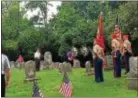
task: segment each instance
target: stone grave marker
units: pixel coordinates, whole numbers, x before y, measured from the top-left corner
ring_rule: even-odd
[[[130,57],[129,62],[130,68],[130,72],[128,74],[128,79],[127,77],[128,81],[128,87],[129,89],[133,89],[137,90],[138,88],[138,57]]]
[[[31,60],[29,62],[28,60],[25,64],[25,79],[26,81],[35,80],[36,79],[35,76],[36,75],[35,72],[35,62]]]
[[[73,67],[76,68],[80,68],[80,61],[76,59],[74,59],[73,62]]]
[[[86,75],[93,75],[94,71],[92,70],[90,61],[88,61],[85,63],[86,71]]]
[[[51,52],[48,51],[44,53],[44,69],[48,69],[53,68],[52,56]]]

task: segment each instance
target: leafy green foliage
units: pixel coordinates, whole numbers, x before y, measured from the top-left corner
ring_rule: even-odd
[[[32,22],[38,23],[42,20],[45,25],[47,22],[47,13],[48,9],[47,6],[49,5],[50,6],[54,6],[47,1],[30,1],[28,2],[27,2],[25,6],[27,10],[28,9],[31,9],[31,11],[35,10],[39,8],[40,10],[38,14],[38,15],[35,16],[31,18]],[[41,16],[42,14],[42,18]],[[40,16],[40,14],[41,14],[41,15]]]
[[[130,33],[130,39],[132,43],[133,49],[135,55],[138,55],[136,46],[138,37],[138,20],[137,15],[138,17],[137,6],[138,2],[134,1],[135,2],[127,1],[122,2],[116,1],[117,2],[109,1],[103,2],[99,1],[95,2],[96,1],[84,1],[62,2],[62,5],[57,8],[58,10],[58,14],[52,17],[55,17],[49,21],[49,23],[46,22],[47,12],[47,5],[49,5],[49,3],[44,1],[40,2],[40,1],[35,2],[35,1],[28,1],[24,9],[25,10],[20,11],[19,8],[19,2],[13,1],[9,4],[8,8],[2,1],[2,10],[4,14],[2,14],[2,48],[4,48],[9,54],[10,55],[15,52],[12,51],[18,51],[18,47],[22,47],[23,56],[27,57],[25,56],[33,57],[33,53],[37,47],[40,47],[43,53],[48,50],[52,52],[56,59],[58,59],[60,55],[62,57],[66,56],[66,54],[67,50],[71,49],[72,46],[77,46],[75,47],[79,48],[83,45],[87,45],[91,47],[92,47],[93,43],[92,43],[97,31],[98,21],[98,17],[100,12],[103,11],[104,15],[103,16],[104,38],[105,39],[106,51],[110,52],[111,48],[110,49],[111,36],[110,36],[114,29],[114,26],[116,23],[117,14],[119,18],[119,22],[120,30],[124,33]],[[23,17],[27,10],[34,10],[38,8],[40,8],[40,12],[43,16],[43,20],[45,20],[45,26],[43,27],[34,27],[33,25],[39,22],[41,17],[38,15],[35,16],[29,20],[24,18]],[[18,53],[13,54],[17,56]]]

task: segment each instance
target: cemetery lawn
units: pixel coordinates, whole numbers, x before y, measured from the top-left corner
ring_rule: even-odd
[[[116,79],[113,78],[113,74],[112,71],[104,71],[104,75],[105,81],[104,83],[95,83],[94,78],[94,76],[88,76],[84,75],[85,71],[85,69],[80,68],[78,69],[73,69],[73,71],[69,73],[69,77],[72,83],[73,87],[73,97],[87,97],[85,96],[91,97],[95,96],[99,97],[106,96],[104,97],[121,96],[137,96],[137,94],[138,92],[134,90],[128,90],[127,85],[127,81],[126,77],[124,77]],[[39,72],[36,73],[38,79],[39,78],[41,79],[39,80],[38,81],[38,85],[41,91],[44,95],[46,97],[60,97],[63,95],[59,94],[58,89],[61,83],[61,81],[63,77],[58,71],[59,70],[55,69],[53,70],[43,70]],[[31,97],[32,93],[32,84],[31,82],[27,83],[24,83],[24,78],[25,76],[23,68],[22,70],[21,70],[13,68],[12,70],[11,68],[11,79],[10,84],[7,88],[6,95],[8,97]]]

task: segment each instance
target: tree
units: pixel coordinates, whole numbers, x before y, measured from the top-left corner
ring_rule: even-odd
[[[40,10],[38,14],[39,15],[37,15],[32,18],[32,22],[33,21],[36,23],[40,23],[38,22],[43,21],[43,22],[46,27],[47,21],[47,16],[48,8],[47,7],[48,5],[51,6],[53,5],[51,4],[47,1],[30,1],[26,3],[25,7],[27,10],[31,9],[31,11],[35,10],[39,8]],[[42,18],[41,16],[42,14]]]

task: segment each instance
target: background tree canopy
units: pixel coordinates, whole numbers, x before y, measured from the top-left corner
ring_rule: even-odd
[[[117,16],[118,16],[118,21],[121,31],[124,33],[130,34],[130,39],[132,43],[132,47],[133,49],[134,55],[138,55],[138,49],[137,44],[138,46],[138,13],[137,8],[138,2],[134,1],[133,2],[129,1],[108,1],[104,2],[96,1],[84,1],[62,2],[61,6],[58,7],[58,14],[54,16],[55,17],[48,22],[50,23],[47,23],[47,4],[50,4],[46,2],[41,2],[33,1],[27,2],[25,6],[24,5],[24,10],[20,10],[20,6],[19,3],[21,2],[13,1],[9,3],[10,2],[3,1],[2,4],[2,47],[6,52],[9,56],[10,60],[16,60],[17,56],[21,53],[25,58],[25,60],[32,59],[33,59],[33,54],[38,46],[39,47],[41,48],[41,52],[43,53],[46,51],[51,51],[53,55],[53,60],[55,61],[59,61],[64,60],[61,58],[65,58],[67,50],[71,49],[72,46],[76,46],[78,48],[82,46],[82,45],[86,45],[92,47],[92,41],[96,34],[97,28],[97,23],[99,14],[102,10],[104,13],[103,21],[104,31],[104,35],[106,48],[106,52],[110,52],[111,51],[110,44],[110,36],[112,31],[113,31]],[[40,8],[40,10],[43,15],[43,19],[44,27],[36,27],[35,28],[34,23],[38,23],[40,19],[39,15],[34,17],[29,20],[23,17],[27,10],[37,9],[35,8]]]

